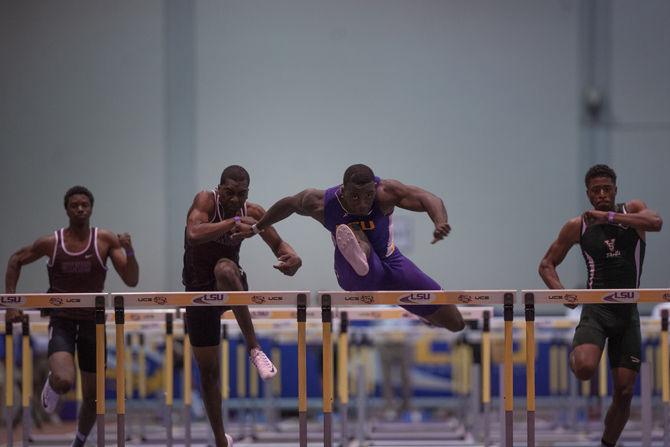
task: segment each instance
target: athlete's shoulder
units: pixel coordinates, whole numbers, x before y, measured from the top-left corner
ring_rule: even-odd
[[[577,243],[580,239],[582,224],[582,216],[577,216],[570,219],[565,223],[561,229],[559,234],[559,238],[567,242]]]
[[[34,241],[32,246],[34,250],[45,253],[50,253],[57,241],[56,234],[59,230],[57,230],[49,234],[45,235],[39,237]]]
[[[245,204],[246,211],[246,215],[255,219],[258,220],[265,214],[266,210],[259,204],[247,201]]]
[[[643,200],[639,199],[633,199],[631,200],[624,203],[624,204],[626,212],[631,213],[637,213],[647,209],[647,205],[646,204]]]
[[[97,227],[97,238],[101,240],[108,241],[110,241],[117,238],[117,234],[107,229]]]
[[[191,205],[191,210],[196,209],[202,212],[207,212],[209,215],[215,208],[215,195],[213,191],[209,190],[202,190],[195,195],[192,206]]]
[[[214,191],[210,190],[200,190],[194,197],[194,203],[208,203],[213,205],[214,203],[215,195]]]

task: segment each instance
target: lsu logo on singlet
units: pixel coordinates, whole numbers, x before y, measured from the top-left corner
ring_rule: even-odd
[[[363,231],[371,231],[375,229],[375,224],[373,220],[360,220],[362,221],[357,221],[348,223],[348,227],[349,226],[353,229],[359,229]]]

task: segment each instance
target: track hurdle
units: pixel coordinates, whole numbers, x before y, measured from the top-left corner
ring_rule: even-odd
[[[636,303],[640,302],[653,303],[665,302],[670,300],[670,289],[565,289],[561,290],[522,290],[526,312],[526,321],[527,329],[526,333],[527,357],[527,377],[533,377],[534,384],[534,358],[529,353],[534,350],[529,348],[535,345],[534,334],[534,304],[599,304]],[[670,437],[668,425],[668,414],[670,410],[670,392],[667,373],[663,378],[663,389],[665,393],[663,402],[664,412],[664,447],[670,447]],[[528,447],[535,447],[534,421],[535,399],[534,389],[527,395]],[[662,320],[661,333],[662,355],[664,356],[662,368],[667,372],[668,365],[667,310],[663,312],[666,319]]]
[[[115,310],[123,313],[126,308],[147,308],[170,309],[194,306],[296,306],[297,312],[299,348],[299,353],[306,353],[305,346],[300,347],[300,340],[304,341],[305,321],[299,321],[306,311],[308,291],[205,291],[203,292],[161,292],[139,293],[114,293]],[[167,406],[166,421],[166,439],[168,447],[173,445],[171,426],[172,384],[170,371],[166,369],[166,402]],[[299,410],[304,412],[300,420],[300,428],[299,443],[302,447],[307,445],[306,431],[306,387],[301,387],[299,382]],[[167,340],[166,351],[166,365],[171,362],[170,340],[171,313],[166,313]],[[307,377],[304,368],[307,362],[301,362],[299,356],[299,368],[303,368],[302,375],[299,370],[299,377]],[[117,399],[123,400],[126,396],[117,393]],[[126,341],[122,336],[120,340],[122,344]],[[117,409],[121,407],[117,400]],[[304,409],[300,404],[304,400]],[[117,374],[117,388],[119,378]]]
[[[513,318],[513,305],[515,300],[516,290],[476,290],[448,291],[440,290],[438,291],[318,291],[318,299],[322,309],[323,341],[323,399],[324,431],[324,446],[329,447],[333,446],[332,425],[333,387],[332,328],[333,306],[416,305],[443,305],[447,304],[486,305],[503,304],[505,308],[505,331],[509,333],[509,343],[505,343],[505,362],[509,364],[509,368],[505,367],[505,410],[506,424],[510,424],[506,446],[511,446],[512,432],[511,426],[513,413],[512,374],[512,346],[511,337]],[[490,370],[483,370],[484,390],[490,389]]]
[[[105,370],[104,358],[105,322],[106,294],[84,294],[80,293],[62,294],[52,294],[41,293],[37,294],[0,294],[0,303],[5,309],[10,308],[24,310],[28,309],[81,308],[95,308],[96,338],[96,370],[101,372]],[[104,379],[104,374],[97,374],[96,387],[96,421],[98,425],[98,432],[97,445],[101,447],[105,446],[104,423],[105,418]],[[13,342],[11,322],[6,321],[7,350],[6,363],[7,383],[13,383],[14,352],[10,346]],[[6,394],[6,414],[9,416],[10,409],[14,402],[13,387],[7,387]],[[32,384],[32,380],[29,386],[24,383],[22,404],[27,407],[30,397],[29,389]],[[7,437],[7,445],[11,447],[13,443],[13,432],[11,428],[11,417],[8,416]],[[23,377],[26,383],[26,368],[24,368]],[[24,439],[23,444],[27,445],[28,439]]]

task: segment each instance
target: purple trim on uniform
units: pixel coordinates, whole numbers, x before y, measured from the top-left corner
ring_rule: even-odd
[[[215,188],[210,192],[212,192],[214,196],[215,212],[211,219],[210,219],[209,223],[213,223],[213,222],[217,221],[217,217],[219,221],[223,220],[220,214],[219,209],[219,198],[218,192]]]
[[[54,233],[55,237],[55,241],[52,255],[50,259],[47,263],[48,267],[52,267],[55,260],[59,242],[59,230],[55,230]]]
[[[640,285],[641,275],[641,266],[640,257],[641,243],[641,239],[638,239],[635,250],[635,255],[636,277],[636,282],[638,289]]]
[[[78,256],[83,254],[90,249],[91,244],[93,239],[94,228],[90,228],[89,231],[89,239],[86,246],[82,251],[78,252],[72,252],[68,251],[65,245],[64,238],[64,229],[60,229],[61,235],[61,244],[63,251],[67,254],[71,256]]]
[[[103,261],[98,248],[98,241],[97,236],[98,232],[98,228],[94,227],[94,247],[96,255],[97,258],[102,268],[106,270],[108,269],[105,262],[103,262]]]

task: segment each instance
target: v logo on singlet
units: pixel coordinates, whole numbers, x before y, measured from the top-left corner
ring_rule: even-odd
[[[605,254],[607,258],[617,257],[621,256],[620,250],[616,250],[616,239],[614,238],[615,239],[604,240],[604,244],[607,246],[609,253]]]

